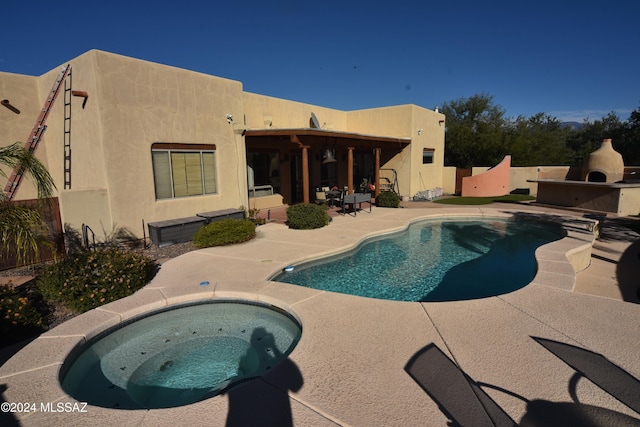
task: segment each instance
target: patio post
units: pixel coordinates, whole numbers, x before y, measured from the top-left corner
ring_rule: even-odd
[[[309,172],[308,153],[309,145],[303,145],[300,139],[297,135],[290,135],[290,141],[298,145],[302,152],[301,156],[302,166],[301,164],[302,172],[302,178],[303,200],[304,203],[310,203],[309,184]]]
[[[348,162],[347,167],[348,168],[347,172],[347,192],[348,194],[352,194],[354,193],[353,186],[353,171],[354,163],[353,152],[355,148],[356,147],[347,147],[348,152],[348,156],[347,158]]]
[[[303,203],[310,203],[309,184],[309,173],[308,154],[308,150],[310,147],[306,145],[301,145],[302,151],[302,171]]]
[[[374,175],[374,197],[377,199],[378,196],[380,191],[379,187],[380,179],[380,157],[381,149],[379,148],[375,148],[374,151],[375,160]]]

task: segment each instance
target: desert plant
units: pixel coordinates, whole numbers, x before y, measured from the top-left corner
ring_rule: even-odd
[[[60,262],[47,266],[37,280],[38,287],[47,300],[57,301],[80,313],[130,295],[147,284],[153,276],[155,266],[152,260],[142,255],[131,252],[122,251],[116,248],[106,248],[93,251],[85,251],[73,253]]]
[[[4,192],[0,192],[0,234],[2,238],[0,245],[0,255],[5,256],[13,252],[19,264],[28,264],[39,260],[39,245],[48,239],[47,233],[43,232],[46,228],[43,223],[41,215],[37,209],[10,203],[6,198]],[[39,200],[43,201],[50,197],[55,187],[53,179],[43,164],[28,150],[23,147],[21,143],[17,142],[9,146],[0,147],[0,166],[6,166],[10,168],[22,167],[25,174],[30,177],[36,186]],[[0,176],[6,177],[6,171],[0,167]]]
[[[0,255],[8,257],[14,255],[18,265],[28,264],[39,261],[40,257],[40,246],[52,246],[47,228],[38,209],[32,207],[24,206],[6,201],[0,201],[0,236],[2,241]]]
[[[42,331],[46,325],[46,318],[38,309],[32,297],[20,292],[10,284],[0,285],[0,335],[2,338],[2,346],[14,343]]]
[[[329,224],[331,218],[327,212],[327,208],[319,205],[313,204],[300,203],[287,208],[287,224],[290,228],[297,229],[314,229],[323,227]]]
[[[260,212],[260,209],[255,208],[253,209],[249,209],[246,215],[246,217],[256,225],[262,225],[266,223],[265,219],[258,216]]]
[[[385,207],[398,208],[400,203],[400,196],[396,193],[392,191],[384,191],[379,194],[376,200],[376,207]]]
[[[195,246],[201,248],[216,246],[226,245],[245,242],[255,237],[255,229],[256,225],[250,220],[232,219],[223,219],[225,220],[216,221],[202,227],[195,233],[193,241]]]

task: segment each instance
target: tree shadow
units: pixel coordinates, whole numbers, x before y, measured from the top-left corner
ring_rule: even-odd
[[[606,408],[580,403],[577,394],[577,382],[583,376],[640,415],[640,381],[601,355],[582,348],[547,339],[531,337],[564,362],[576,370],[576,374],[569,380],[568,390],[573,402],[556,402],[537,399],[529,400],[507,389],[473,380],[433,343],[426,346],[415,354],[405,366],[405,370],[438,405],[440,409],[450,420],[448,425],[455,427],[470,426],[505,426],[542,427],[579,426],[593,427],[618,426],[640,426],[640,419]],[[526,412],[518,424],[493,400],[486,394],[483,388],[490,388],[527,402]]]
[[[460,262],[448,270],[437,287],[422,297],[419,301],[444,301],[476,299],[505,294],[524,287],[534,279],[537,268],[535,251],[542,245],[561,238],[563,232],[559,225],[556,229],[544,227],[538,227],[536,223],[522,230],[516,220],[497,222],[497,227],[485,225],[445,224],[458,245],[479,256],[464,262]]]
[[[602,224],[601,224],[599,240],[606,242],[620,241],[625,242],[634,242],[640,239],[640,220],[627,217],[600,217]]]
[[[640,303],[640,281],[638,278],[638,273],[640,270],[640,239],[627,248],[622,255],[617,263],[616,270],[616,275],[620,291],[625,302]]]

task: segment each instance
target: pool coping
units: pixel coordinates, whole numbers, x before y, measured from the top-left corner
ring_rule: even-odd
[[[327,332],[323,326],[341,317],[328,314],[335,310],[350,318],[352,312],[386,312],[389,316],[388,322],[414,326],[407,335],[420,331],[438,346],[444,348],[452,359],[462,358],[448,341],[456,342],[456,336],[442,333],[448,326],[455,330],[456,321],[436,325],[430,311],[447,318],[441,311],[445,304],[451,307],[465,306],[473,310],[495,304],[510,312],[514,306],[527,318],[545,316],[549,306],[530,308],[530,294],[576,303],[622,307],[622,314],[630,311],[627,303],[573,293],[575,274],[588,266],[597,223],[590,219],[530,209],[456,208],[437,210],[406,209],[396,210],[374,208],[372,214],[335,218],[330,226],[316,230],[291,230],[279,224],[268,224],[259,228],[256,239],[234,247],[210,248],[183,255],[164,264],[152,282],[134,295],[87,312],[43,334],[0,367],[0,384],[6,384],[4,399],[8,402],[76,402],[61,389],[58,379],[59,371],[68,354],[105,329],[146,312],[176,304],[207,299],[228,300],[250,300],[273,305],[288,311],[303,325],[303,336],[290,358],[308,380],[330,376],[325,364],[313,360]],[[561,221],[567,232],[567,237],[537,248],[538,271],[532,282],[524,288],[508,295],[461,303],[415,303],[375,300],[315,290],[267,280],[286,266],[345,251],[356,246],[371,236],[397,232],[420,220],[442,217],[509,217],[515,215]],[[399,407],[393,411],[371,408],[376,399],[365,388],[357,402],[374,401],[357,409],[339,400],[351,402],[358,393],[337,389],[337,396],[323,393],[318,386],[287,393],[282,379],[276,374],[244,389],[269,386],[278,390],[289,402],[294,419],[309,421],[313,424],[339,425],[352,424],[371,425],[370,421],[386,416],[391,423],[420,419],[447,420],[432,401],[421,402],[419,410],[411,411],[412,405],[399,395],[393,403]],[[217,407],[222,413],[214,416],[207,409],[208,419],[225,420],[230,396],[218,396],[202,402],[169,410],[120,411],[90,406],[90,413],[42,413],[15,414],[22,424],[34,425],[55,419],[86,422],[90,418],[95,424],[121,422],[128,425],[169,418],[201,420],[206,408]],[[334,332],[347,342],[346,355],[353,340],[359,346],[350,350],[360,354],[367,345],[337,325]],[[416,349],[416,341],[409,336],[399,338],[398,348],[407,348],[400,360],[408,360],[407,355]],[[522,404],[502,404],[503,408],[515,419],[527,411]],[[563,327],[551,325],[551,335],[584,344],[584,340],[557,331]],[[421,389],[409,386],[405,377],[400,380],[414,400],[425,395]],[[354,368],[332,359],[336,370],[347,379]],[[374,381],[359,371],[352,374],[361,381]],[[353,327],[367,328],[358,317],[351,319]],[[604,398],[589,388],[598,403]],[[620,405],[607,403],[616,410],[624,412]],[[640,373],[640,367],[631,363],[632,370]],[[347,314],[340,310],[351,306]],[[385,380],[395,382],[395,375]],[[567,323],[554,317],[554,322]],[[210,285],[200,286],[205,280]],[[318,312],[319,305],[326,310]],[[358,360],[365,365],[370,361]]]

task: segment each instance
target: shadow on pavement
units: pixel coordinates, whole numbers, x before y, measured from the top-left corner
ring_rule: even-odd
[[[605,408],[580,403],[577,394],[577,383],[581,377],[587,378],[602,389],[636,412],[640,414],[640,381],[601,355],[588,350],[563,343],[542,338],[531,337],[537,342],[575,370],[576,374],[569,380],[568,389],[573,402],[555,402],[538,399],[530,400],[506,389],[473,380],[433,343],[426,346],[416,353],[405,366],[405,370],[438,405],[441,410],[450,420],[449,425],[454,427],[475,426],[490,426],[557,427],[571,425],[593,427],[604,426],[640,426],[640,419]],[[526,413],[517,424],[501,407],[484,392],[483,388],[490,388],[527,402]]]

